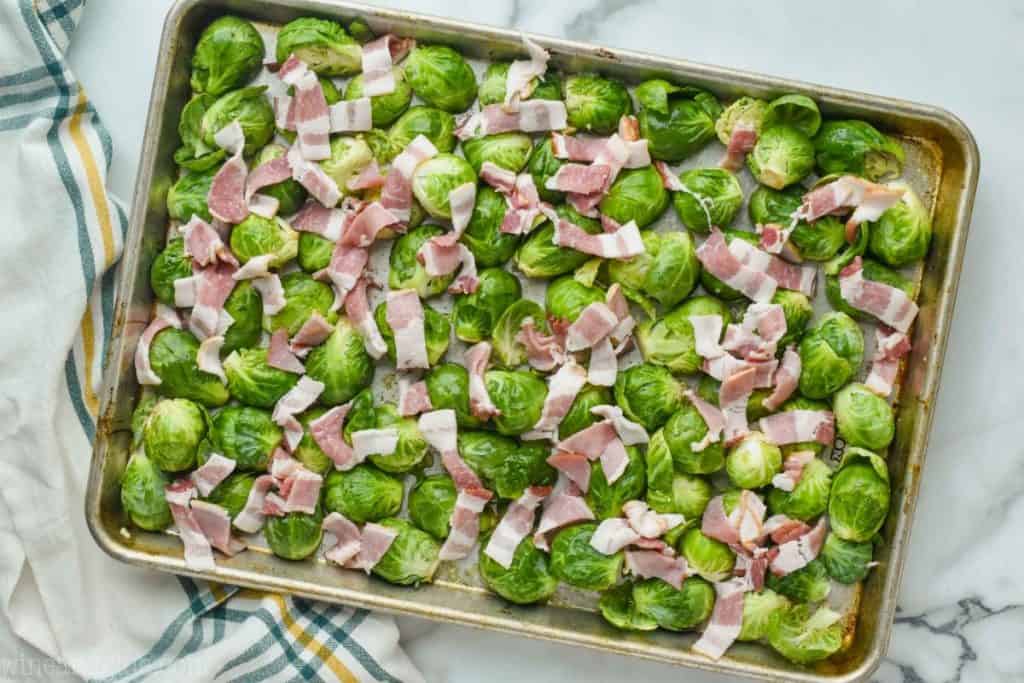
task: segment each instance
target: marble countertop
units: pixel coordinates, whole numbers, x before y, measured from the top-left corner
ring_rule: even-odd
[[[507,0],[464,2],[453,0],[387,0],[378,4],[673,56],[931,103],[954,111],[973,131],[981,148],[982,169],[973,222],[916,517],[916,524],[900,596],[900,610],[888,657],[874,678],[882,682],[1024,681],[1024,535],[1024,417],[1019,404],[1024,377],[1024,279],[1022,273],[1024,194],[1018,187],[1024,149],[1019,123],[1024,119],[1024,42],[1024,5],[1013,0],[992,0],[969,7],[956,1],[864,0],[856,2],[721,0],[699,4],[677,0]],[[71,63],[112,134],[116,150],[111,177],[114,192],[127,200],[131,197],[163,17],[172,0],[92,0],[71,49]],[[399,619],[405,646],[430,681],[548,682],[574,679],[715,682],[725,678],[638,660],[411,619]]]

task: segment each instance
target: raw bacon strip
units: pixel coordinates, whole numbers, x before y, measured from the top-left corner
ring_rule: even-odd
[[[484,489],[483,484],[476,474],[463,460],[459,454],[457,447],[457,424],[454,410],[444,409],[422,414],[419,419],[418,423],[421,433],[430,445],[442,455],[442,464],[453,480],[458,490],[471,489]]]
[[[618,365],[617,355],[610,336],[605,336],[592,347],[587,371],[588,381],[591,385],[609,387],[614,386],[617,377]]]
[[[587,371],[573,361],[564,365],[554,374],[548,378],[548,391],[543,405],[542,414],[532,430],[540,438],[546,438],[557,439],[556,435],[559,425],[571,408],[578,394],[587,383]]]
[[[372,103],[370,98],[366,96],[352,100],[343,100],[329,106],[329,113],[330,133],[366,132],[372,130]]]
[[[624,504],[622,510],[630,525],[642,538],[655,539],[676,527],[686,522],[683,515],[674,513],[659,513],[650,509],[645,501],[637,500],[631,500]]]
[[[656,550],[625,551],[625,567],[627,572],[640,578],[658,578],[680,590],[688,572],[688,567],[685,558],[671,555]]]
[[[693,405],[707,425],[707,432],[702,440],[698,442],[691,442],[690,447],[694,452],[701,452],[711,444],[719,441],[726,424],[726,418],[720,409],[712,404],[702,399],[693,391],[688,389],[684,394]]]
[[[720,659],[739,636],[742,627],[744,594],[748,585],[744,579],[735,578],[725,582],[715,583],[716,599],[710,620],[699,640],[691,647],[694,651],[715,660]]]
[[[333,242],[337,242],[340,238],[350,217],[349,213],[341,209],[328,208],[316,201],[308,201],[291,221],[291,225],[295,230],[317,234]]]
[[[417,259],[422,263],[429,277],[441,277],[453,273],[462,266],[460,274],[448,288],[450,294],[466,294],[475,292],[479,284],[474,254],[464,245],[455,241],[455,233],[448,233],[429,239],[424,242],[417,254]]]
[[[765,532],[763,527],[766,508],[762,500],[752,491],[743,490],[738,503],[728,519],[738,533],[740,547],[751,553],[764,540]]]
[[[303,468],[296,472],[290,479],[290,483],[286,500],[286,512],[299,512],[307,514],[315,514],[323,481],[322,476]]]
[[[279,276],[275,273],[265,277],[262,277],[251,280],[252,287],[260,293],[264,315],[274,315],[284,308],[286,301],[282,284]]]
[[[343,567],[357,556],[362,544],[362,535],[359,529],[355,524],[339,513],[331,512],[323,521],[322,526],[325,536],[324,543],[325,551],[324,558]]]
[[[344,422],[351,408],[351,403],[347,403],[340,406],[336,406],[309,423],[310,435],[314,441],[334,464],[335,469],[342,471],[350,470],[356,465],[354,453],[349,445],[345,441],[342,434]]]
[[[545,132],[564,129],[568,125],[566,108],[564,102],[544,100],[528,100],[519,103],[517,110],[513,112],[506,112],[501,104],[486,105],[480,112],[470,115],[456,130],[456,136],[462,141],[473,137],[492,135],[500,133],[520,131],[526,133]]]
[[[768,224],[757,224],[755,227],[757,233],[760,237],[760,248],[764,251],[770,254],[778,254],[783,253],[790,235],[797,225],[794,223],[789,227],[785,227],[772,223]],[[789,248],[786,252],[786,259],[793,262],[798,262],[803,260]]]
[[[712,359],[724,356],[725,350],[720,346],[723,324],[722,316],[717,315],[694,315],[687,318],[694,330],[695,348],[698,355],[704,358]]]
[[[595,302],[588,305],[579,315],[576,321],[569,325],[566,342],[566,349],[571,352],[579,351],[590,348],[602,339],[609,335],[619,322],[618,318],[604,302]]]
[[[904,334],[880,325],[875,331],[876,346],[868,376],[864,382],[868,389],[880,396],[887,398],[892,392],[899,369],[900,359],[911,350],[911,344],[909,338]]]
[[[578,135],[572,136],[554,132],[551,134],[552,148],[555,157],[575,162],[592,163],[604,148],[607,142],[607,138]]]
[[[199,526],[190,508],[190,501],[195,496],[196,490],[193,484],[188,480],[182,479],[165,488],[165,496],[175,522],[176,529],[184,545],[184,559],[186,567],[193,570],[212,570],[216,568],[210,543]]]
[[[273,254],[263,254],[249,258],[247,262],[238,269],[232,273],[232,278],[237,281],[251,279],[268,276],[271,272],[271,264],[275,257]]]
[[[405,377],[399,379],[399,398],[398,409],[400,415],[408,417],[431,411],[433,408],[426,383],[422,381],[412,383]]]
[[[640,541],[641,537],[632,527],[626,519],[620,518],[609,518],[601,522],[591,537],[590,544],[592,548],[604,555],[612,555],[627,547]]]
[[[351,191],[357,191],[375,189],[383,186],[386,181],[386,177],[380,171],[379,165],[376,159],[372,159],[359,173],[347,182],[346,187]]]
[[[591,473],[590,461],[583,455],[575,453],[557,452],[547,458],[546,462],[565,476],[584,493],[588,492]]]
[[[248,170],[240,149],[222,165],[213,178],[207,197],[207,202],[210,212],[214,217],[227,223],[240,223],[249,215],[245,193],[245,187]]]
[[[786,349],[781,362],[774,374],[773,382],[775,387],[770,395],[762,401],[762,405],[769,411],[778,410],[785,401],[796,391],[802,368],[801,357],[792,344]]]
[[[246,545],[231,536],[231,519],[227,510],[219,505],[203,501],[196,500],[191,502],[190,511],[193,518],[210,545],[228,556],[232,556],[245,549]]]
[[[621,408],[613,405],[601,405],[591,408],[591,413],[602,417],[611,422],[619,438],[625,446],[644,444],[648,443],[649,439],[647,432],[643,426],[626,418]]]
[[[476,191],[476,182],[468,182],[451,190],[449,194],[449,202],[454,235],[459,239],[469,224],[475,203]]]
[[[791,540],[797,539],[811,531],[811,527],[799,520],[792,519],[783,514],[776,514],[764,521],[764,532],[770,536],[773,542],[780,545]]]
[[[367,96],[378,96],[390,94],[395,91],[396,83],[393,71],[393,64],[411,50],[415,43],[413,39],[401,39],[391,34],[387,34],[364,45],[362,49],[362,57],[363,93]]]
[[[467,557],[476,543],[479,532],[479,515],[493,495],[490,491],[483,489],[465,489],[459,491],[450,521],[450,534],[442,546],[439,555],[440,560],[457,560]]]
[[[303,375],[295,386],[279,399],[274,409],[272,416],[275,423],[283,427],[293,420],[295,415],[301,413],[315,403],[324,389],[324,384]]]
[[[721,168],[735,172],[741,170],[745,160],[746,154],[752,151],[757,141],[757,132],[754,126],[744,121],[740,121],[735,123],[731,132],[725,155],[720,164]]]
[[[725,428],[724,433],[726,445],[731,445],[749,433],[746,414],[747,404],[754,387],[757,371],[753,368],[748,368],[729,375],[722,383],[719,393],[719,405],[725,418]]]
[[[186,308],[194,306],[195,304],[199,282],[202,278],[200,274],[182,278],[176,278],[173,283],[174,291],[174,306],[181,308]]]
[[[229,154],[234,155],[239,154],[243,149],[245,141],[244,131],[239,121],[236,119],[215,133],[214,138],[214,143]]]
[[[285,500],[278,494],[274,492],[269,492],[264,499],[262,513],[265,516],[283,517],[287,514],[285,509],[287,504]]]
[[[217,376],[225,385],[227,381],[220,358],[220,352],[225,340],[222,335],[218,335],[209,337],[202,341],[197,352],[197,367],[203,371]]]
[[[481,167],[479,178],[495,189],[504,194],[510,194],[514,191],[517,178],[517,174],[513,171],[501,167],[490,161],[484,161]]]
[[[779,304],[764,304],[754,303],[749,306],[745,314],[742,324],[731,324],[727,326],[725,335],[720,346],[735,356],[751,362],[766,362],[775,358],[778,342],[787,330],[784,312]]]
[[[393,161],[384,184],[380,201],[382,205],[403,222],[409,222],[413,199],[411,182],[413,174],[419,164],[437,155],[438,151],[428,138],[423,135],[418,135],[409,144]]]
[[[259,190],[292,178],[292,171],[288,160],[284,155],[260,164],[247,175],[245,195],[246,202],[250,200]]]
[[[323,170],[319,164],[308,161],[303,156],[299,145],[293,145],[287,153],[286,158],[292,170],[292,178],[301,184],[309,193],[314,198],[326,207],[334,207],[340,201],[342,194],[335,181],[328,175]]]
[[[831,445],[834,439],[834,416],[832,412],[823,410],[789,410],[759,419],[759,426],[768,441],[777,445],[782,445],[805,442],[816,442],[826,445]]]
[[[218,453],[213,453],[206,462],[189,475],[202,497],[207,496],[234,471],[237,462]]]
[[[308,67],[305,63],[294,54],[291,54],[283,64],[281,64],[277,72],[278,78],[286,85],[295,86],[301,78],[309,72]]]
[[[275,197],[262,194],[255,194],[247,201],[247,208],[250,213],[269,219],[275,218],[280,207],[280,201]]]
[[[508,570],[511,566],[515,551],[523,540],[528,536],[533,528],[536,508],[551,491],[551,487],[532,486],[526,489],[522,495],[509,506],[501,520],[495,528],[483,553]]]
[[[839,277],[840,292],[844,300],[855,309],[868,313],[895,330],[906,334],[917,316],[918,308],[912,299],[902,290],[884,283],[865,279],[863,275],[863,265],[860,257],[856,257],[853,262],[841,271]]]
[[[398,535],[398,530],[375,523],[367,523],[363,527],[359,552],[346,566],[353,569],[361,569],[369,573],[387,552]]]
[[[778,553],[771,561],[769,567],[772,573],[777,576],[785,576],[804,567],[817,557],[823,545],[828,529],[827,517],[822,517],[812,529],[798,538],[784,542],[778,547]]]
[[[369,254],[368,249],[346,246],[339,241],[334,247],[330,263],[326,269],[318,272],[313,276],[317,279],[329,279],[333,285],[335,297],[331,310],[338,310],[342,306],[350,292],[355,288],[369,260]]]
[[[302,464],[296,459],[284,448],[280,446],[274,450],[272,455],[269,469],[272,476],[278,481],[282,481],[287,479],[301,468]]]
[[[811,451],[799,451],[787,457],[783,464],[783,472],[772,477],[772,485],[776,488],[789,492],[792,492],[802,477],[803,470],[807,464],[815,458],[815,454]]]
[[[741,292],[748,298],[758,302],[768,302],[774,295],[778,283],[763,272],[745,265],[732,252],[723,235],[717,228],[712,227],[710,236],[696,251],[698,258],[707,271],[722,281],[728,286]],[[733,243],[743,241],[736,239]]]
[[[544,509],[537,529],[533,536],[534,546],[544,550],[549,550],[548,536],[557,530],[576,522],[594,520],[594,515],[582,497],[578,488],[564,475],[560,475],[555,489],[545,502]]]
[[[614,426],[610,420],[595,423],[563,440],[557,444],[558,449],[565,452],[582,454],[592,461],[601,457],[611,442],[619,440]]]
[[[810,297],[814,296],[817,269],[812,266],[803,266],[790,263],[779,257],[763,251],[741,239],[734,239],[728,246],[729,250],[738,261],[749,268],[765,274],[783,288],[798,291]]]
[[[156,309],[156,315],[143,332],[138,341],[134,358],[137,381],[141,385],[157,386],[161,384],[161,378],[153,371],[149,357],[150,347],[157,334],[168,327],[181,329],[181,322],[176,311],[158,302]]]
[[[378,359],[384,356],[388,349],[387,345],[381,334],[376,321],[370,310],[366,292],[367,286],[366,278],[360,277],[345,299],[345,307],[346,315],[362,336],[365,349],[373,358]]]
[[[703,512],[701,530],[704,535],[729,545],[734,545],[740,543],[739,529],[734,525],[725,511],[722,494],[712,498]]]
[[[490,398],[485,381],[485,373],[490,359],[492,348],[490,342],[482,341],[471,347],[463,354],[464,365],[468,371],[469,377],[470,410],[473,415],[482,420],[488,420],[493,417],[501,414]]]
[[[614,484],[624,473],[629,463],[629,457],[622,440],[617,437],[610,441],[600,456],[600,460],[605,478],[608,484]]]
[[[728,376],[749,368],[755,368],[755,388],[769,388],[773,386],[773,378],[779,363],[776,359],[762,362],[754,362],[736,358],[728,354],[726,354],[714,359],[706,359],[702,365],[702,371],[720,381],[725,381]]]
[[[516,111],[520,105],[519,101],[524,100],[532,94],[535,86],[534,80],[543,76],[546,72],[548,60],[550,56],[544,48],[524,36],[523,41],[530,57],[530,60],[516,60],[511,63],[506,76],[504,106],[509,111]]]
[[[286,94],[273,96],[272,101],[275,119],[275,126],[279,129],[294,132],[296,129],[293,102],[293,98]]]
[[[878,220],[884,212],[902,199],[904,191],[900,189],[892,189],[852,175],[845,175],[804,195],[803,203],[793,215],[794,220],[814,221],[826,215],[841,213],[848,209],[855,209],[847,223],[847,239],[852,242],[859,224]]]
[[[390,291],[387,296],[386,319],[393,332],[396,350],[396,366],[397,370],[429,369],[429,364],[426,348],[424,324],[424,312],[419,297],[415,290]]]
[[[568,163],[561,166],[556,173],[545,181],[545,187],[550,190],[587,195],[604,191],[609,181],[611,168],[606,165],[587,165]]]
[[[381,429],[370,429],[353,432],[351,436],[354,455],[357,462],[362,462],[370,455],[381,455],[385,456],[393,454],[397,447],[399,436],[397,428],[390,427]]]
[[[182,228],[184,239],[185,254],[192,257],[194,262],[200,266],[208,266],[219,260],[238,266],[237,261],[232,253],[227,249],[220,236],[214,228],[194,214],[189,222]]]
[[[214,336],[221,332],[220,326],[224,304],[236,285],[233,276],[236,267],[219,261],[217,264],[203,268],[197,274],[200,278],[196,286],[195,304],[191,313],[189,323],[191,329],[203,338]]]
[[[347,224],[340,242],[350,247],[365,248],[371,246],[376,239],[379,232],[388,226],[398,223],[399,219],[387,209],[383,207],[380,203],[375,201],[367,205]]]
[[[526,349],[528,362],[530,366],[543,372],[548,372],[566,361],[565,351],[563,345],[559,343],[558,338],[552,335],[545,335],[538,330],[532,316],[523,320],[520,330],[516,336],[516,341],[522,344]]]
[[[314,311],[291,340],[290,345],[291,352],[299,357],[304,357],[313,348],[324,342],[332,332],[334,328],[318,311]]]
[[[297,134],[297,143],[304,158],[310,161],[328,159],[331,155],[329,136],[331,126],[329,110],[320,82],[314,73],[308,72],[299,79],[295,86],[295,93],[292,104]]]
[[[248,533],[256,533],[263,526],[265,518],[263,511],[265,499],[271,488],[277,484],[273,475],[267,474],[256,478],[249,492],[245,505],[240,513],[234,518],[233,525],[239,530]]]
[[[267,360],[268,366],[299,375],[306,373],[304,366],[291,350],[288,339],[288,331],[283,328],[274,332],[271,336],[268,348]]]

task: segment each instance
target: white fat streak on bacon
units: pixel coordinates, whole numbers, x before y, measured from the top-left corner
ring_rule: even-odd
[[[227,510],[219,505],[204,501],[196,500],[191,502],[190,511],[196,523],[211,546],[228,556],[232,556],[245,549],[246,545],[231,536],[231,519]]]
[[[753,125],[745,121],[736,121],[731,132],[725,155],[720,164],[721,168],[735,172],[742,169],[746,154],[752,151],[757,141],[757,131]]]
[[[235,119],[214,134],[214,141],[216,145],[231,155],[238,155],[243,149],[245,142],[245,136],[244,131],[238,119]]]
[[[172,514],[177,532],[184,545],[184,559],[186,567],[193,570],[210,570],[215,569],[215,564],[210,543],[202,531],[192,513],[190,506],[191,499],[195,497],[196,491],[195,487],[189,480],[181,479],[166,487],[165,496]]]
[[[603,473],[608,484],[613,484],[624,474],[626,469],[629,464],[629,456],[621,439],[616,437],[609,442],[601,454],[600,459]]]
[[[725,418],[724,438],[727,445],[731,445],[749,433],[749,429],[746,416],[747,404],[755,386],[756,368],[746,368],[730,374],[722,383],[719,392],[719,406]]]
[[[450,520],[450,533],[440,550],[439,559],[444,560],[457,560],[467,557],[476,544],[479,533],[479,516],[493,494],[485,489],[463,489],[458,492],[455,505]]]
[[[852,307],[873,316],[888,326],[904,334],[908,332],[918,313],[918,307],[914,302],[903,290],[881,282],[866,279],[863,274],[863,265],[860,257],[856,257],[853,262],[841,271],[839,277],[840,292],[844,300]]]
[[[614,385],[617,377],[618,361],[610,336],[606,336],[592,346],[587,373],[590,385],[610,387]]]
[[[461,236],[469,224],[475,203],[476,191],[476,182],[468,182],[451,190],[448,197],[453,227],[453,232],[457,238]]]
[[[621,408],[613,405],[601,405],[591,408],[591,413],[611,422],[619,438],[625,446],[644,444],[648,443],[649,437],[643,426],[626,418]]]
[[[412,205],[412,175],[419,164],[436,156],[439,152],[429,139],[421,134],[412,140],[403,151],[396,156],[392,163],[385,180],[380,200],[383,206],[388,209],[403,222],[408,222]]]
[[[150,363],[149,353],[152,342],[158,333],[169,327],[180,329],[182,325],[177,313],[174,309],[158,303],[156,307],[156,315],[143,332],[139,339],[134,357],[134,362],[137,380],[140,385],[158,386],[162,383],[160,377],[154,372]]]
[[[401,377],[399,381],[399,399],[398,406],[399,414],[406,417],[414,416],[424,412],[430,412],[433,408],[429,395],[428,388],[425,381],[412,382],[409,378]]]
[[[247,166],[240,150],[222,165],[213,178],[207,197],[207,202],[210,212],[214,217],[227,223],[240,223],[249,215],[245,193],[245,185],[248,172]]]
[[[342,100],[328,107],[329,115],[330,133],[366,132],[372,130],[372,102],[370,98],[365,96],[352,100]]]
[[[279,312],[283,309],[286,303],[283,286],[279,276],[275,273],[264,277],[256,278],[250,281],[252,286],[260,293],[264,315],[273,315]]]
[[[759,419],[759,428],[770,442],[780,445],[814,441],[828,446],[834,441],[834,416],[832,412],[825,410],[789,410]]]
[[[276,127],[281,130],[291,131],[295,132],[295,123],[293,101],[291,96],[285,94],[273,96],[272,101]]]
[[[802,477],[803,471],[807,464],[815,458],[815,454],[811,451],[799,451],[788,456],[783,463],[783,472],[773,476],[772,483],[774,487],[788,492],[792,492]]]
[[[551,491],[551,487],[541,487],[536,486],[527,488],[521,496],[509,506],[502,518],[492,533],[483,553],[506,569],[510,568],[517,548],[533,529],[536,509]]]
[[[457,443],[457,424],[454,410],[448,409],[441,409],[422,414],[418,421],[420,431],[426,441],[442,455],[442,464],[453,480],[457,489],[484,488],[482,482],[472,469],[465,463],[458,452]]]
[[[364,525],[362,532],[360,549],[356,557],[351,560],[346,566],[355,569],[361,569],[369,573],[386,553],[398,535],[397,530],[372,522]]]
[[[773,378],[779,363],[776,359],[760,362],[756,362],[735,358],[727,353],[717,358],[705,360],[702,365],[702,371],[716,379],[723,382],[731,375],[749,368],[755,368],[754,388],[769,388],[773,386]]]
[[[784,352],[782,360],[774,374],[773,380],[774,388],[771,394],[761,402],[768,411],[776,411],[796,391],[802,368],[801,358],[795,347],[791,345]]]
[[[370,455],[388,456],[394,453],[397,447],[399,436],[397,428],[393,427],[378,429],[370,429],[353,432],[351,437],[354,456],[357,461],[362,462]]]
[[[302,363],[292,351],[289,344],[287,329],[282,328],[277,330],[271,335],[267,355],[267,365],[286,372],[297,374],[305,374],[305,369]]]
[[[545,49],[525,36],[523,36],[523,43],[530,57],[530,60],[514,60],[508,68],[505,85],[505,95],[503,105],[507,111],[516,111],[520,105],[520,101],[524,100],[532,94],[535,86],[535,79],[539,79],[546,73],[549,54]]]
[[[745,579],[735,578],[728,581],[715,583],[716,599],[711,618],[700,638],[692,647],[693,651],[715,660],[720,659],[736,640],[742,630],[744,594],[749,587]]]
[[[600,553],[607,556],[613,555],[626,547],[634,544],[640,540],[641,536],[633,529],[628,520],[616,517],[603,520],[595,530],[590,539],[590,546]]]
[[[619,439],[612,421],[604,420],[593,424],[560,441],[557,446],[560,451],[582,454],[592,461],[600,458],[612,441]]]
[[[293,426],[294,416],[304,411],[314,404],[325,388],[324,384],[303,375],[291,389],[279,399],[274,408],[272,416],[275,423],[283,427]]]
[[[505,194],[510,194],[514,191],[517,178],[517,174],[513,171],[501,167],[490,161],[484,161],[481,167],[479,178],[495,189]]]
[[[359,332],[363,340],[364,347],[368,354],[375,359],[380,359],[387,353],[388,347],[380,331],[375,318],[371,312],[367,295],[367,289],[368,283],[366,277],[360,277],[353,288],[347,294],[344,304],[346,315]]]
[[[568,126],[567,111],[564,102],[543,100],[528,100],[519,103],[516,112],[506,112],[501,103],[484,106],[481,111],[468,116],[456,129],[456,136],[462,141],[473,137],[492,135],[500,133],[520,131],[527,133],[545,132],[561,130]]]
[[[174,306],[181,308],[194,307],[196,299],[198,286],[203,275],[192,275],[192,276],[181,278],[177,278],[173,281],[174,293]]]
[[[386,317],[387,323],[392,329],[396,350],[396,366],[397,370],[429,369],[429,363],[426,348],[424,320],[424,311],[416,290],[390,291],[387,296]]]
[[[720,343],[723,325],[723,321],[721,315],[692,315],[687,318],[693,328],[695,344],[695,350],[700,357],[712,359],[723,356],[725,352]]]
[[[543,512],[533,539],[535,547],[545,550],[549,550],[548,536],[555,531],[576,522],[594,520],[594,515],[580,494],[580,489],[561,473],[555,487],[551,494],[545,501]]]
[[[323,545],[325,550],[324,556],[327,560],[344,567],[357,556],[362,544],[362,533],[356,525],[338,512],[332,512],[323,520],[322,527],[325,535]]]
[[[271,264],[275,258],[275,254],[262,254],[250,258],[242,266],[232,273],[232,278],[237,281],[251,279],[268,276],[270,273]]]
[[[381,230],[389,226],[397,224],[401,221],[390,211],[378,202],[374,201],[363,206],[359,212],[347,223],[340,241],[347,246],[361,248],[368,248],[373,244]]]
[[[318,311],[313,311],[310,316],[303,324],[297,333],[291,338],[290,349],[297,357],[304,357],[312,348],[321,344],[328,338],[334,328]]]
[[[584,253],[610,259],[627,259],[645,253],[645,248],[635,221],[630,221],[614,233],[591,235],[578,226],[555,215],[549,216],[555,226],[553,243],[558,246],[568,247]]]
[[[869,390],[886,399],[892,392],[899,371],[900,359],[911,351],[911,344],[907,335],[880,325],[875,331],[875,340],[876,344],[869,373],[864,383]]]
[[[294,111],[297,139],[296,143],[300,148],[303,158],[309,161],[317,161],[330,158],[331,153],[329,139],[331,125],[328,107],[320,82],[315,73],[309,72],[297,80],[292,104]]]
[[[619,322],[618,318],[605,302],[593,302],[586,307],[568,329],[566,341],[566,349],[571,352],[580,351],[590,348],[599,341],[609,335]]]
[[[206,462],[191,473],[190,478],[197,488],[201,496],[207,496],[234,471],[236,464],[235,460],[226,457],[218,453],[212,453]]]
[[[345,245],[340,241],[335,244],[328,267],[313,276],[317,279],[328,279],[332,284],[335,294],[335,298],[330,310],[335,311],[341,308],[350,292],[355,288],[369,260],[369,251],[365,248],[353,247]]]
[[[639,500],[626,501],[621,509],[631,527],[640,536],[647,539],[656,539],[663,535],[670,530],[686,522],[683,514],[671,513],[660,513],[650,509],[646,502]]]
[[[533,426],[532,431],[540,434],[542,438],[546,437],[554,439],[559,426],[561,422],[569,411],[578,394],[587,383],[587,371],[574,362],[570,361],[558,369],[559,370],[548,378],[548,390],[538,422]]]
[[[263,511],[265,499],[271,488],[277,484],[273,475],[267,474],[256,478],[250,490],[245,504],[241,512],[234,518],[233,525],[241,531],[248,533],[256,533],[263,525],[265,518]]]
[[[319,164],[306,160],[303,156],[300,146],[296,144],[289,149],[286,158],[292,170],[292,178],[298,182],[308,191],[310,195],[327,208],[334,207],[340,201],[342,194],[335,181],[323,170]]]
[[[822,516],[813,529],[795,539],[784,542],[778,548],[778,553],[771,561],[769,568],[775,576],[784,576],[803,568],[818,556],[822,547],[828,531],[828,523],[827,518]]]
[[[213,375],[219,378],[221,382],[226,384],[227,380],[220,358],[220,352],[225,340],[222,335],[216,335],[204,339],[200,344],[197,353],[197,365],[198,369]]]
[[[688,567],[685,558],[654,550],[626,550],[625,555],[625,567],[627,572],[640,578],[659,578],[679,590],[688,574]]]
[[[309,423],[310,435],[314,441],[334,464],[336,470],[345,471],[352,469],[357,463],[352,449],[344,440],[342,430],[346,418],[351,409],[351,402],[336,406]]]
[[[768,302],[773,297],[777,287],[777,282],[762,271],[744,265],[730,249],[723,234],[717,228],[712,227],[710,236],[697,250],[697,256],[706,270],[732,288],[737,290],[753,301]]]
[[[325,207],[317,201],[313,200],[307,202],[295,216],[290,223],[294,230],[305,232],[310,232],[321,236],[333,242],[339,241],[349,218],[351,217],[350,213],[342,209]]]
[[[280,207],[280,201],[275,197],[263,194],[255,194],[247,200],[247,208],[250,213],[269,219],[275,218]]]
[[[744,490],[741,494],[737,505],[729,516],[729,522],[737,531],[740,546],[750,552],[763,541],[765,534],[763,525],[766,511],[766,507],[760,497],[752,491]]]
[[[297,471],[291,478],[291,482],[286,500],[286,512],[299,512],[307,514],[315,514],[323,479],[321,475],[303,468]]]
[[[588,492],[592,469],[590,462],[585,455],[577,453],[555,452],[545,460],[548,464],[566,477],[584,493]]]
[[[485,380],[485,373],[489,363],[492,350],[490,342],[482,341],[467,349],[463,356],[464,364],[469,374],[469,390],[470,412],[482,421],[501,414],[489,396]]]
[[[726,420],[724,415],[718,407],[700,398],[693,390],[687,389],[684,394],[698,412],[708,428],[704,437],[700,441],[690,442],[690,448],[695,452],[701,452],[713,443],[720,441],[722,433],[726,425]]]
[[[756,271],[764,274],[776,282],[778,287],[798,291],[809,297],[814,297],[817,269],[813,266],[803,266],[790,263],[779,257],[763,251],[741,239],[735,239],[728,245],[728,249],[741,264]]]
[[[544,335],[537,327],[532,317],[528,317],[523,320],[519,331],[516,336],[516,341],[525,347],[527,354],[527,359],[530,366],[543,372],[548,372],[566,361],[566,351],[556,335]]]

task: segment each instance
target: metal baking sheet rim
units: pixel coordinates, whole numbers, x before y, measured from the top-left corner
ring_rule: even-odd
[[[961,156],[959,187],[941,188],[937,202],[953,201],[948,251],[939,276],[932,329],[915,332],[915,342],[926,335],[926,349],[918,363],[925,365],[920,394],[914,399],[913,418],[906,462],[906,481],[901,501],[894,496],[891,547],[871,640],[861,660],[854,668],[835,674],[797,668],[780,668],[725,658],[717,663],[685,650],[549,626],[523,623],[514,616],[498,617],[418,602],[414,589],[401,599],[335,586],[324,586],[290,578],[221,566],[210,572],[189,572],[182,559],[151,554],[129,547],[101,521],[104,469],[115,428],[112,416],[120,401],[134,401],[135,392],[120,391],[122,369],[131,365],[136,336],[146,320],[130,320],[130,305],[135,301],[141,246],[152,187],[174,55],[183,20],[196,8],[229,9],[256,16],[273,7],[296,13],[340,14],[367,17],[372,23],[413,22],[429,31],[440,30],[503,44],[510,49],[520,41],[520,32],[414,13],[382,9],[353,3],[311,0],[271,0],[242,3],[213,0],[178,0],[168,13],[162,34],[160,55],[154,77],[127,241],[119,277],[112,342],[105,360],[99,417],[85,504],[88,528],[99,546],[113,558],[139,566],[206,579],[488,629],[619,653],[711,671],[778,681],[865,681],[878,666],[888,647],[924,458],[961,269],[979,172],[979,154],[973,134],[958,117],[941,108],[725,68],[529,34],[554,54],[663,73],[674,73],[740,92],[806,92],[831,109],[876,119],[887,116],[940,130]],[[135,324],[135,335],[124,330]]]

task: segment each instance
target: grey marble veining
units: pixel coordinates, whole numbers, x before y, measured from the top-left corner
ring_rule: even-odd
[[[719,0],[699,3],[688,0],[389,0],[378,4],[730,66],[931,103],[954,111],[973,129],[981,148],[982,175],[929,453],[889,656],[873,679],[885,683],[1024,682],[1024,439],[1024,418],[1020,398],[1024,380],[1024,193],[1020,189],[1024,109],[1024,4],[1010,0],[968,4],[952,1],[866,0],[857,3],[810,0]],[[490,633],[402,618],[405,645],[429,680],[477,683],[640,680],[650,683],[724,681],[724,677]],[[72,50],[72,64],[110,128],[117,150],[112,176],[115,192],[130,197],[161,25],[170,0],[92,0]]]

